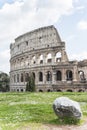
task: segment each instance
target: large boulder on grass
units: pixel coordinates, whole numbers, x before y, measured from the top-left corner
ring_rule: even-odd
[[[82,114],[79,103],[70,99],[66,97],[60,97],[56,99],[55,100],[53,103],[53,107],[54,111],[57,116],[62,118],[69,117],[77,119],[81,119],[82,115]]]

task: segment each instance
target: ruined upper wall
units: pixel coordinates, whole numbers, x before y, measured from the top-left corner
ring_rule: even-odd
[[[87,59],[85,59],[83,60],[78,62],[78,66],[81,67],[87,67]]]
[[[15,39],[15,43],[13,45],[12,43],[10,47],[11,49],[11,56],[13,56],[21,53],[22,52],[31,51],[35,49],[35,50],[40,49],[46,48],[49,47],[64,46],[65,48],[65,44],[62,42],[60,37],[55,27],[52,25],[53,26],[44,27],[37,29],[33,31],[27,33],[20,36]]]

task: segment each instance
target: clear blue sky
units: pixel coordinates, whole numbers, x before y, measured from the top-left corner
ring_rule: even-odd
[[[31,0],[0,0],[0,41],[1,45],[0,50],[0,71],[3,71],[9,73],[10,69],[10,63],[9,65],[10,56],[9,47],[11,42],[13,42],[16,37],[24,33],[42,26],[53,25],[56,27],[59,33],[62,40],[65,41],[66,45],[66,49],[68,54],[69,59],[72,60],[76,59],[78,60],[87,59],[87,13],[87,0]]]

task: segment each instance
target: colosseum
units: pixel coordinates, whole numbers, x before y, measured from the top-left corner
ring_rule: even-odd
[[[10,91],[17,91],[22,92],[26,91],[26,83],[28,82],[28,78],[31,73],[33,74],[35,81],[35,85],[37,93],[38,92],[49,91],[47,92],[54,91],[68,91],[72,92],[72,91],[76,92],[76,91],[80,92],[83,91],[87,91],[87,60],[79,61],[76,60],[72,61],[69,60],[67,54],[65,47],[65,42],[62,41],[56,29],[52,24],[51,26],[43,27],[32,31],[22,35],[16,38],[14,43],[10,44],[10,51],[11,55],[10,64]]]

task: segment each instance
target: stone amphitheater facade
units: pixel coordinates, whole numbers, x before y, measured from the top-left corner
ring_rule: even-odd
[[[15,39],[15,43],[10,44],[10,52],[11,56],[10,63],[10,91],[26,91],[26,84],[31,73],[33,74],[35,81],[36,91],[41,91],[39,92],[46,91],[80,91],[87,91],[87,81],[86,83],[87,75],[87,60],[80,61],[74,60],[76,61],[69,61],[66,50],[65,49],[65,42],[62,41],[55,27],[53,25],[51,26],[43,27],[32,31],[27,33],[20,36]]]

